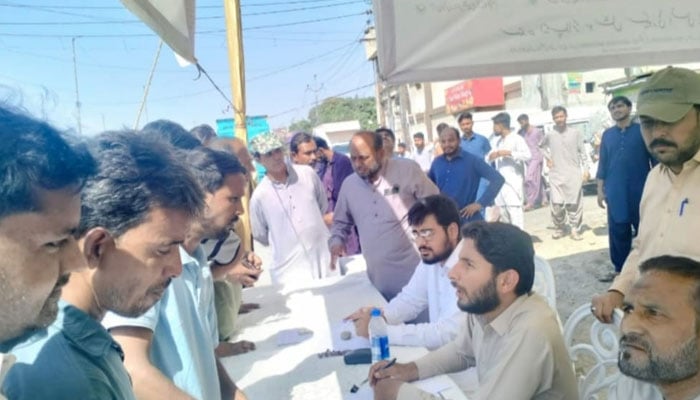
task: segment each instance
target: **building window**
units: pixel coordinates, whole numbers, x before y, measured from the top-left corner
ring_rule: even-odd
[[[593,93],[595,89],[595,82],[586,82],[585,85],[585,92],[588,93]]]

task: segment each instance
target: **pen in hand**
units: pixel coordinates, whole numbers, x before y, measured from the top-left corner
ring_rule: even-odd
[[[356,393],[362,385],[363,385],[368,382],[369,376],[363,380],[359,385],[353,385],[351,389],[350,390],[351,393]],[[378,370],[381,370],[387,369],[389,368],[395,364],[397,360],[398,359],[394,358],[391,360],[385,365]]]

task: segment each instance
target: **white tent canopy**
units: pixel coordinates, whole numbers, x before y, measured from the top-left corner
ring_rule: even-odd
[[[121,0],[125,7],[140,19],[148,26],[180,57],[190,63],[196,63],[194,47],[195,25],[195,0]]]
[[[603,68],[680,63],[700,60],[700,3],[695,0],[391,0],[374,0],[380,76],[386,82],[395,83],[455,80],[487,76],[505,76],[552,72],[580,71]]]

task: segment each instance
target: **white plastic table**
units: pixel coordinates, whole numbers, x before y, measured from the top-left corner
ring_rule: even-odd
[[[244,302],[260,303],[261,308],[241,316],[238,323],[239,331],[234,340],[249,340],[256,344],[257,350],[248,353],[226,358],[222,362],[232,378],[251,400],[275,400],[298,399],[310,400],[357,399],[372,399],[372,392],[365,384],[358,393],[350,394],[350,388],[367,377],[369,365],[345,365],[342,356],[319,358],[317,354],[333,348],[331,324],[337,323],[361,306],[372,305],[385,305],[385,301],[368,280],[364,272],[356,272],[348,275],[320,280],[297,286],[262,286],[244,290]],[[447,399],[467,400],[453,380],[445,375],[416,383],[420,386]],[[313,332],[303,342],[278,347],[277,338],[278,332],[302,327]],[[426,353],[425,348],[400,347],[392,346],[391,351],[400,363],[410,361]]]

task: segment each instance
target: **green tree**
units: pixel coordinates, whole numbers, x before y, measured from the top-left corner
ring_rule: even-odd
[[[353,120],[358,120],[362,129],[373,130],[377,128],[375,101],[373,97],[357,98],[351,98],[335,97],[326,99],[316,107],[311,108],[307,119],[293,122],[288,128],[292,131],[297,131],[301,130],[310,132],[315,126],[325,123]]]

